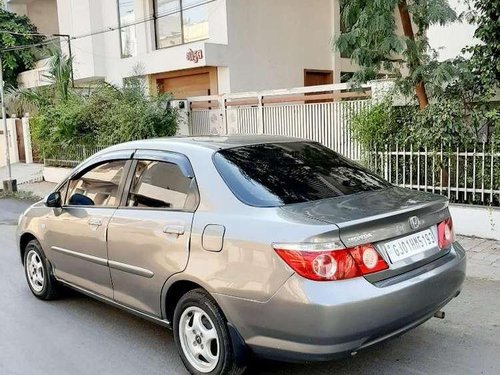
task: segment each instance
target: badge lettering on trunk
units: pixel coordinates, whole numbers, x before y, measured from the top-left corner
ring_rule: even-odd
[[[420,224],[420,221],[418,217],[414,216],[409,219],[410,228],[415,229],[419,228]]]

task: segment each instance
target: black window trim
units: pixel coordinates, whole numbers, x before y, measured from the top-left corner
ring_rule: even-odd
[[[181,26],[181,42],[182,43],[163,47],[160,47],[159,40],[158,29],[158,25],[157,23],[158,19],[165,16],[158,16],[158,0],[153,0],[153,25],[154,35],[155,49],[159,50],[177,47],[208,40],[210,39],[210,35],[204,38],[199,39],[187,42],[185,41],[184,30],[184,19],[183,15],[184,11],[183,6],[183,0],[179,0],[180,7],[179,11],[172,14],[179,14],[180,18]],[[209,2],[203,2],[195,6],[201,6],[209,4]],[[191,7],[185,10],[188,10],[195,7]],[[209,27],[209,34],[210,32],[210,25]]]

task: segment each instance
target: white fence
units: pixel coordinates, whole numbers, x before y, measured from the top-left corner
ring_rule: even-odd
[[[423,148],[415,149],[413,147],[389,146],[383,151],[367,152],[365,161],[368,167],[390,182],[403,187],[446,195],[452,202],[500,206],[500,150],[495,150],[494,141],[490,143],[482,143],[468,149],[457,149],[449,147],[434,149]]]
[[[72,168],[96,153],[108,147],[107,145],[89,146],[85,146],[73,144],[68,145],[60,145],[50,154],[43,155],[44,165],[48,167],[57,167]]]
[[[215,96],[193,97],[188,99],[190,111],[190,135],[196,135],[257,134],[290,136],[315,140],[336,151],[352,159],[357,160],[361,159],[361,148],[352,138],[349,129],[349,122],[352,115],[371,104],[369,86],[364,86],[359,90],[354,90],[347,84],[330,85],[306,87],[285,90],[279,90],[243,93]]]

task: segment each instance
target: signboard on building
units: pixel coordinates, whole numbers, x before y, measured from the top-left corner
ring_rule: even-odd
[[[189,49],[187,53],[186,54],[186,58],[187,60],[196,64],[197,63],[201,60],[203,59],[203,50],[199,49],[200,50],[195,50]]]

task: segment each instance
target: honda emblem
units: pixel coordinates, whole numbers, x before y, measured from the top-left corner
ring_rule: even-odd
[[[415,229],[419,228],[420,224],[420,221],[418,217],[416,216],[414,216],[409,219],[410,228]]]

